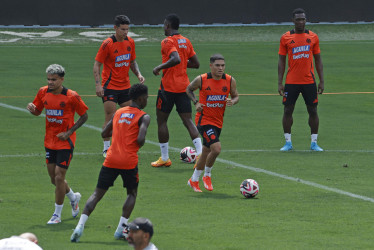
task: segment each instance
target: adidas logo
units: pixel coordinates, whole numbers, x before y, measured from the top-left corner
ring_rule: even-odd
[[[66,162],[66,161],[63,162],[59,164],[65,166],[67,165]]]
[[[204,90],[211,90],[210,86],[209,86]]]
[[[114,52],[114,53],[118,53],[118,52],[117,48]]]
[[[291,44],[295,43],[293,40],[289,43]]]

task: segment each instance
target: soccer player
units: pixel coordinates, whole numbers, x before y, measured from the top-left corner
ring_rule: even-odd
[[[61,222],[61,213],[65,195],[69,198],[72,208],[72,216],[75,217],[79,214],[79,203],[81,196],[79,192],[74,193],[65,179],[66,174],[72,158],[76,139],[76,135],[75,131],[87,121],[88,117],[86,112],[88,108],[76,92],[66,88],[62,85],[64,80],[65,70],[61,65],[53,64],[46,68],[48,85],[40,88],[33,102],[28,104],[27,109],[32,115],[39,116],[44,108],[46,109],[46,128],[44,144],[45,145],[47,169],[52,183],[55,187],[55,210],[51,218],[46,224],[56,224]],[[74,124],[74,116],[76,112],[80,117]]]
[[[150,241],[152,237],[154,232],[152,223],[149,219],[140,217],[138,218],[137,218],[129,224],[130,232],[129,231],[128,241],[129,245],[132,245],[135,250],[157,250],[158,248],[151,242]]]
[[[236,82],[233,77],[225,73],[225,58],[220,54],[215,54],[210,57],[210,68],[211,72],[200,75],[193,80],[187,87],[186,92],[189,97],[194,104],[197,112],[195,118],[196,125],[203,139],[203,148],[201,156],[197,160],[192,177],[189,179],[187,184],[192,187],[195,192],[202,192],[199,186],[199,178],[204,170],[203,182],[205,188],[209,191],[213,190],[211,179],[211,173],[213,165],[221,150],[221,144],[219,140],[220,135],[223,124],[223,119],[226,106],[231,107],[239,102],[239,95],[236,86]],[[199,99],[196,98],[193,92],[199,88]]]
[[[187,68],[199,68],[199,62],[197,56],[189,39],[179,34],[178,32],[180,20],[178,16],[174,14],[168,14],[164,21],[164,30],[166,38],[161,42],[162,63],[153,69],[153,75],[159,75],[162,69],[163,74],[160,87],[158,93],[156,105],[156,111],[158,130],[158,136],[161,152],[161,156],[157,161],[150,163],[154,167],[170,167],[172,163],[170,159],[168,150],[169,134],[167,123],[170,113],[175,105],[178,113],[189,133],[197,152],[197,155],[200,155],[202,150],[201,140],[198,132],[192,120],[191,113],[192,111],[189,99],[185,92],[186,88],[189,83],[189,79],[187,75]]]
[[[140,84],[135,84],[130,88],[129,95],[132,101],[131,105],[117,110],[112,118],[103,130],[101,134],[103,138],[112,136],[112,144],[109,149],[98,178],[98,182],[94,192],[87,201],[84,210],[76,227],[71,237],[71,242],[78,242],[83,232],[86,221],[95,208],[97,204],[103,197],[109,188],[113,185],[116,178],[120,175],[123,181],[123,187],[127,189],[127,196],[122,209],[122,216],[114,236],[117,239],[126,239],[129,230],[128,225],[128,220],[134,208],[137,195],[137,190],[139,181],[138,168],[138,157],[137,153],[140,147],[144,146],[146,133],[150,122],[150,116],[141,110],[147,105],[148,89],[146,85]]]
[[[138,65],[135,59],[136,57],[134,40],[128,36],[130,20],[126,15],[117,15],[114,20],[114,26],[115,34],[104,40],[96,56],[93,69],[96,87],[96,94],[98,97],[102,97],[105,115],[105,121],[103,127],[109,122],[116,110],[116,103],[121,107],[127,106],[132,103],[128,95],[130,87],[129,72],[129,68],[136,75],[140,83],[144,83],[145,79],[140,72]],[[103,156],[105,157],[110,144],[110,138],[104,138]],[[103,64],[103,68],[100,81],[100,69]]]
[[[311,145],[310,149],[314,151],[323,151],[323,149],[317,145],[317,141],[319,124],[319,119],[317,111],[318,99],[318,94],[322,94],[324,90],[324,79],[322,59],[320,54],[319,39],[316,34],[309,30],[305,29],[306,19],[306,15],[303,9],[298,8],[293,11],[293,22],[296,28],[283,34],[280,40],[278,68],[278,92],[283,98],[284,111],[282,123],[286,142],[284,146],[279,150],[284,151],[288,151],[293,149],[291,138],[291,129],[293,122],[293,113],[299,94],[302,93],[307,109],[309,116],[309,124],[311,131]],[[320,82],[317,90],[313,62],[313,56]],[[285,71],[286,59],[288,54],[288,69],[284,87],[283,82],[283,76]]]

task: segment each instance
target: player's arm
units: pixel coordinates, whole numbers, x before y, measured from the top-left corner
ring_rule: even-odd
[[[181,60],[177,51],[173,51],[169,56],[169,60],[168,61],[157,66],[153,69],[153,73],[154,75],[158,75],[161,73],[159,73],[162,69],[166,69],[174,66],[180,63],[181,61]]]
[[[286,62],[286,56],[284,55],[279,55],[278,66],[278,91],[281,96],[284,96],[284,91],[283,78],[285,70]]]
[[[59,139],[64,141],[68,139],[71,135],[72,134],[86,122],[88,118],[88,116],[87,112],[83,114],[68,131],[57,134],[57,136]]]
[[[318,85],[318,93],[321,94],[323,93],[324,89],[324,78],[323,69],[323,65],[320,53],[318,54],[314,54],[315,63],[317,72],[319,77],[320,83]]]
[[[187,64],[187,68],[194,68],[198,69],[200,65],[197,55],[196,54],[190,58],[189,59]]]
[[[144,145],[145,141],[146,133],[147,133],[147,129],[150,123],[150,116],[147,114],[146,114],[140,118],[139,123],[140,123],[139,127],[139,131],[138,135],[137,140],[138,145],[141,147]]]
[[[42,112],[37,109],[35,104],[33,103],[29,103],[26,108],[27,108],[28,111],[32,114],[36,116],[39,116],[41,113]]]
[[[200,90],[202,82],[201,80],[201,76],[198,76],[187,86],[186,91],[187,96],[188,96],[195,106],[197,112],[201,112],[203,109],[203,104],[199,102],[195,96],[194,91],[199,88]]]
[[[96,95],[99,97],[103,97],[104,95],[104,91],[101,85],[100,69],[102,65],[102,63],[100,62],[95,60],[93,70],[95,82],[96,91]]]
[[[145,78],[142,75],[140,71],[137,63],[136,60],[134,60],[130,62],[130,67],[132,71],[137,77],[140,83],[143,84],[145,82]]]
[[[239,96],[236,85],[236,80],[232,77],[231,81],[230,94],[231,99],[229,98],[227,98],[226,103],[227,106],[229,107],[234,105],[238,103],[239,101]]]

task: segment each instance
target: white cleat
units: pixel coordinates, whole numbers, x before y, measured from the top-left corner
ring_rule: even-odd
[[[79,213],[79,202],[81,198],[81,194],[78,192],[76,193],[75,194],[76,198],[75,201],[71,202],[70,203],[72,207],[72,216],[75,218]]]
[[[49,221],[48,220],[47,224],[56,224],[61,223],[61,217],[56,214],[53,214],[53,215]]]

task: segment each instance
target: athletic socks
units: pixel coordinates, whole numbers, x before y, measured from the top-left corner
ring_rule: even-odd
[[[111,141],[110,140],[108,141],[103,141],[104,145],[103,151],[108,150],[110,146]]]
[[[284,133],[284,135],[286,142],[291,142],[291,134],[289,133]]]
[[[204,176],[208,176],[211,177],[211,173],[212,167],[205,166],[205,171]]]
[[[61,214],[63,206],[63,204],[61,205],[59,205],[55,203],[55,210],[54,214],[58,215],[61,219]]]
[[[202,152],[202,145],[200,137],[198,137],[194,139],[193,142],[194,145],[196,150],[197,155],[200,155]]]
[[[80,219],[78,223],[78,225],[80,225],[84,227],[85,224],[88,219],[88,215],[82,213],[80,217]]]
[[[121,216],[117,229],[117,230],[119,229],[123,230],[124,229],[124,225],[127,225],[128,223],[128,218],[123,217]]]
[[[72,203],[73,202],[76,200],[76,197],[72,189],[70,187],[70,190],[66,195]]]
[[[163,161],[167,161],[169,159],[168,148],[168,142],[164,143],[159,143],[160,145],[161,153],[161,157]]]
[[[192,181],[194,182],[199,181],[199,178],[203,171],[204,170],[199,170],[195,169],[193,174],[191,178]]]
[[[318,134],[311,134],[311,142],[317,142]]]

